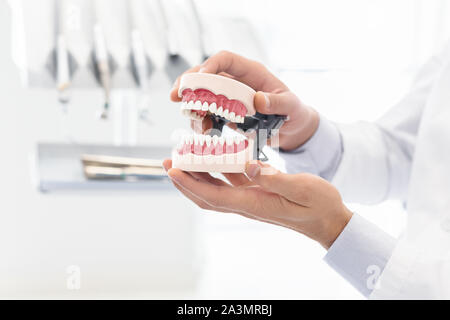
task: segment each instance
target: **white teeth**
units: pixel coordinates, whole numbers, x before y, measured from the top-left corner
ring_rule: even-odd
[[[216,103],[213,103],[209,105],[209,110],[211,113],[215,113],[217,109],[217,107]]]
[[[195,134],[194,133],[193,139],[194,137],[194,144],[198,145],[199,143],[199,135]]]
[[[219,139],[219,143],[222,145],[224,145],[225,141],[225,139],[222,135]]]
[[[201,100],[200,102],[199,100],[195,102],[194,107],[193,109],[196,110],[201,110],[202,106]]]
[[[216,135],[215,134],[212,138],[212,141],[214,145],[218,145],[217,144],[219,140],[219,137]]]
[[[208,148],[210,146],[212,141],[212,137],[210,135],[206,135],[205,138],[205,142]]]
[[[190,135],[189,136],[189,143],[192,144],[194,143],[194,135],[192,134]]]
[[[204,144],[205,140],[205,135],[200,134],[199,137],[199,144],[202,145]]]
[[[240,144],[241,142],[241,137],[239,136],[234,136],[234,143],[236,144]]]
[[[202,104],[200,100],[195,101],[191,100],[190,102],[185,101],[181,103],[180,110],[182,114],[191,118],[195,120],[200,120],[204,118],[196,113],[190,111],[208,111],[212,113],[222,117],[235,123],[244,123],[244,117],[236,114],[235,112],[230,112],[229,109],[224,108],[223,106],[217,107],[217,104],[214,102],[210,104],[206,101]]]
[[[227,136],[226,139],[226,144],[230,146],[231,145],[234,143],[234,139],[233,136]]]
[[[229,116],[228,118],[229,114],[229,110],[227,109],[225,109],[223,113],[223,116],[224,118],[229,120]]]

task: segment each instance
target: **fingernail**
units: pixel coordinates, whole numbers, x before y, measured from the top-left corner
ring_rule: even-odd
[[[248,163],[247,174],[250,179],[252,179],[257,176],[260,172],[260,166],[256,163],[250,163],[249,165]]]
[[[263,92],[263,93],[265,100],[266,103],[265,106],[268,110],[270,107],[270,102],[269,98],[267,94]]]
[[[172,169],[173,168],[169,169],[168,174],[169,178],[173,181],[177,183],[178,183],[178,182],[177,178],[173,175],[173,171],[171,174]]]

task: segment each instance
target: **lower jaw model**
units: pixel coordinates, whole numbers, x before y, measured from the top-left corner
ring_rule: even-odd
[[[270,137],[271,130],[280,128],[285,118],[281,116],[270,116],[258,114],[253,105],[255,91],[244,84],[232,79],[212,74],[190,73],[182,76],[178,94],[182,98],[181,109],[182,114],[194,120],[202,120],[206,117],[210,117],[213,122],[212,134],[200,134],[194,133],[183,136],[178,146],[172,153],[172,166],[185,171],[206,172],[235,173],[245,172],[246,163],[252,160],[258,160],[266,139],[259,139],[255,142],[248,134],[222,137],[222,130],[224,125],[229,122],[233,123],[246,134],[256,129],[256,137],[261,129],[269,130],[266,138]]]
[[[215,135],[213,136],[194,133],[183,137],[179,147],[173,153],[172,157],[173,163],[173,167],[181,169],[185,171],[208,172],[235,173],[245,171],[245,166],[247,162],[253,160],[253,141],[248,139],[243,136],[230,136],[226,137]]]

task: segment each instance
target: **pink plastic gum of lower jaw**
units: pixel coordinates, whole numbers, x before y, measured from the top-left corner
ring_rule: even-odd
[[[180,84],[177,96],[182,97],[182,92],[186,89],[196,90],[197,89],[205,89],[210,91],[216,95],[223,95],[230,100],[237,100],[243,103],[247,110],[247,115],[254,115],[256,112],[254,106],[254,96],[256,91],[241,82],[222,76],[214,74],[202,73],[187,73],[182,76],[180,80]]]

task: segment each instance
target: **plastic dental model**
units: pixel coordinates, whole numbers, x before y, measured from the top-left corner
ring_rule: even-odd
[[[182,76],[178,93],[179,97],[182,98],[181,111],[185,116],[195,120],[202,120],[206,117],[210,117],[213,123],[213,129],[210,134],[195,134],[185,135],[172,155],[173,167],[186,171],[233,173],[244,172],[246,162],[253,160],[268,160],[262,152],[267,139],[272,135],[274,129],[279,129],[286,118],[285,116],[259,114],[255,109],[253,104],[255,91],[243,83],[220,75],[201,73],[189,73]],[[223,126],[229,122],[234,123],[243,134],[234,136],[222,137]],[[264,158],[259,157],[262,153]]]

